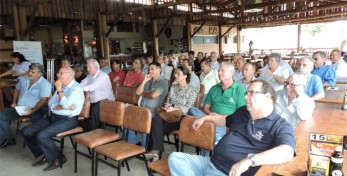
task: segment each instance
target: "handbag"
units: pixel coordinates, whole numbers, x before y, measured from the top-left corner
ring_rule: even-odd
[[[183,114],[184,113],[180,110],[175,110],[170,112],[166,112],[165,110],[161,108],[157,108],[156,110],[159,117],[165,121],[169,123],[174,123],[180,121],[181,117]]]

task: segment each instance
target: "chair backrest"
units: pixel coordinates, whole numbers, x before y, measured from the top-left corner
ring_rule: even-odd
[[[205,86],[202,84],[200,84],[200,90],[198,94],[195,102],[194,103],[194,107],[199,108],[200,108],[201,101],[204,95],[205,91]]]
[[[90,104],[91,106],[90,97],[90,92],[88,91],[86,91],[84,92],[85,98],[82,110],[78,118],[81,119],[79,118],[84,119],[89,118],[90,110]]]
[[[143,133],[149,134],[151,129],[152,116],[151,112],[148,108],[136,106],[129,106],[125,109],[124,122],[123,127],[128,129]]]
[[[117,89],[118,86],[116,82],[113,82],[111,79],[111,83],[114,96],[116,97]]]
[[[116,126],[122,126],[123,124],[124,115],[125,109],[125,103],[116,101],[108,100],[102,100],[100,104],[100,121],[109,125]]]
[[[197,118],[193,116],[187,116],[182,119],[180,126],[179,133],[179,140],[183,143],[198,147],[202,149],[211,150],[213,150],[215,143],[216,128],[214,123],[209,121],[204,122],[204,124],[200,126],[200,128],[196,130],[193,129],[192,126],[193,123]]]
[[[122,102],[130,104],[137,105],[138,103],[139,96],[136,93],[136,87],[130,87],[126,86],[118,85],[116,89],[116,95],[115,93],[116,99],[116,100]]]

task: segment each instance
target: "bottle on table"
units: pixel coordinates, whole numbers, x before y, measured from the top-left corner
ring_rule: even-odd
[[[330,167],[329,176],[344,176],[343,169],[343,158],[342,147],[341,145],[337,145],[335,149],[335,152],[332,154],[330,162]]]

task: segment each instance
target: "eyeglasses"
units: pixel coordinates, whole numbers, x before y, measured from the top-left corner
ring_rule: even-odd
[[[265,94],[263,92],[251,90],[250,91],[246,91],[245,93],[245,97],[246,95],[251,96],[252,96],[256,94]]]
[[[285,81],[284,84],[286,86],[288,86],[292,88],[296,86],[300,86],[302,84],[292,84],[287,81]]]

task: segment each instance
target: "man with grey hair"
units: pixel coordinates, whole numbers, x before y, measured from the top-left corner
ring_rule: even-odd
[[[11,130],[10,121],[19,119],[22,115],[29,116],[29,117],[33,123],[42,118],[46,114],[47,110],[44,105],[46,105],[52,89],[51,84],[42,76],[44,67],[40,64],[30,64],[29,69],[28,76],[21,79],[19,81],[16,85],[13,95],[13,100],[10,108],[5,109],[0,111],[0,135],[1,143],[0,148],[4,148],[8,146],[12,146],[15,145],[15,140]],[[19,114],[19,112],[14,108],[23,106],[25,110],[23,114]]]
[[[211,62],[206,60],[203,60],[201,63],[201,69],[202,71],[200,75],[200,83],[204,85],[205,89],[204,96],[201,101],[201,107],[203,106],[205,98],[206,98],[207,94],[211,88],[213,86],[219,83],[220,81],[218,77],[218,71],[214,71],[211,67]]]
[[[333,86],[335,85],[336,81],[336,73],[334,69],[332,69],[330,65],[326,65],[325,62],[326,54],[322,51],[318,51],[314,52],[312,57],[314,60],[314,70],[310,72],[312,73],[310,74],[316,75],[320,77],[324,87]]]
[[[163,55],[159,55],[157,58],[157,62],[161,65],[161,77],[164,79],[168,81],[169,85],[170,85],[171,76],[173,68],[171,67],[170,67],[164,63],[164,57]]]
[[[219,68],[218,75],[221,82],[213,86],[210,90],[207,95],[203,106],[202,111],[197,108],[193,107],[188,110],[188,115],[192,115],[197,117],[201,117],[205,115],[229,115],[234,113],[236,109],[240,107],[245,105],[246,103],[244,96],[246,90],[236,82],[234,82],[233,77],[234,69],[233,65],[229,62],[223,62]],[[223,137],[226,132],[226,127],[217,127],[217,136]],[[203,151],[203,155],[207,154]]]
[[[310,97],[314,100],[317,100],[324,97],[324,88],[321,80],[319,76],[315,75],[312,75],[311,72],[313,70],[314,66],[314,61],[309,57],[304,57],[299,60],[299,65],[298,72],[299,72],[305,76],[307,80],[306,82],[306,86],[304,92]]]
[[[262,71],[258,79],[261,79],[266,80],[273,84],[274,86],[275,91],[278,91],[283,89],[283,85],[285,81],[286,81],[290,74],[288,70],[280,66],[281,59],[281,55],[277,53],[273,53],[269,55],[268,68],[268,69]]]
[[[332,62],[332,63],[331,67],[335,70],[337,79],[337,81],[342,78],[346,78],[347,76],[347,63],[342,59],[341,55],[341,51],[336,49],[334,50],[332,50],[330,54],[330,58]]]
[[[305,94],[304,90],[306,86],[306,76],[300,73],[295,73],[289,77],[285,84],[286,89],[280,91],[277,96],[276,100],[275,107],[276,112],[290,124],[294,129],[297,127],[301,120],[306,120],[312,117],[313,111],[315,106],[314,100]]]
[[[88,73],[87,77],[83,80],[82,79],[81,86],[83,87],[84,91],[89,91],[90,93],[91,109],[90,113],[91,117],[91,129],[95,129],[100,127],[99,115],[100,107],[100,101],[106,99],[111,100],[115,100],[115,97],[113,93],[112,86],[111,82],[108,75],[102,71],[100,71],[100,67],[98,63],[95,59],[91,59],[87,60],[87,69]]]
[[[36,158],[43,155],[39,160],[32,165],[34,167],[43,165],[48,162],[48,166],[43,171],[49,171],[59,167],[66,162],[66,158],[64,156],[60,157],[61,155],[59,150],[52,138],[58,134],[72,129],[78,126],[78,116],[82,110],[85,98],[84,95],[83,90],[79,83],[74,80],[74,70],[70,67],[61,67],[58,73],[58,78],[54,83],[56,91],[48,102],[48,106],[51,112],[50,117],[48,118],[43,118],[22,129],[21,133],[23,136],[25,141],[32,153]]]
[[[210,55],[210,59],[212,67],[211,68],[216,71],[219,70],[220,65],[218,61],[219,53],[216,51],[212,51]]]

